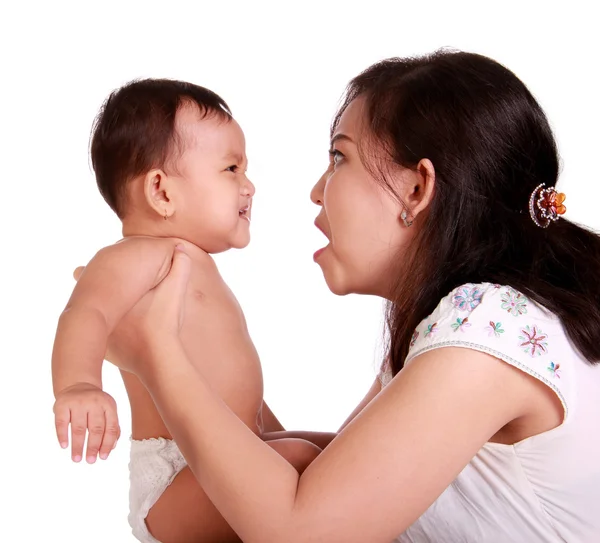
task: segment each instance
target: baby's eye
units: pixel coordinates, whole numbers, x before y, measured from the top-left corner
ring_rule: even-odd
[[[336,149],[332,149],[328,152],[334,164],[337,165],[344,157],[344,156],[341,152]]]
[[[238,170],[238,166],[236,165],[232,165],[227,168],[226,167],[226,171],[231,171],[229,172],[236,173]]]

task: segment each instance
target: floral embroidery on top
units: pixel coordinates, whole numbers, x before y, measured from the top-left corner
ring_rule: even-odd
[[[539,356],[548,352],[547,346],[548,346],[547,340],[548,336],[541,331],[535,324],[532,327],[528,326],[521,330],[522,335],[518,336],[521,341],[520,346],[524,351],[533,357],[537,355]]]
[[[429,337],[427,336],[433,335],[438,332],[438,326],[436,321],[435,323],[428,325],[424,333],[424,337]]]
[[[412,348],[415,344],[419,336],[419,333],[416,329],[412,336],[410,343],[410,347]]]
[[[461,311],[471,311],[481,303],[482,293],[478,287],[461,286],[453,298],[453,304]]]
[[[454,323],[450,326],[453,328],[454,332],[458,331],[460,329],[462,332],[466,331],[464,330],[472,325],[468,321],[468,316],[463,319],[457,318],[455,323]]]
[[[550,364],[547,368],[547,370],[551,373],[553,377],[560,378],[560,364],[555,364],[554,362],[550,362]]]
[[[511,315],[516,316],[522,315],[527,313],[527,309],[526,305],[528,301],[526,297],[521,294],[513,289],[509,288],[506,292],[501,295],[502,304],[501,308],[508,311]]]
[[[500,322],[496,322],[490,321],[489,324],[486,328],[490,337],[494,336],[496,337],[500,337],[500,334],[504,333],[504,331],[501,327],[501,323]]]

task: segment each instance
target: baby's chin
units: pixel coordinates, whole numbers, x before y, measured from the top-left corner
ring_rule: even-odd
[[[250,237],[248,237],[248,238],[244,240],[240,240],[239,242],[235,242],[235,243],[231,245],[231,248],[236,249],[243,249],[245,248],[249,245],[250,241]]]
[[[217,254],[225,252],[231,249],[243,249],[247,247],[251,241],[249,237],[245,239],[233,240],[226,242],[221,243],[203,244],[195,244],[200,248],[206,252],[210,254]]]

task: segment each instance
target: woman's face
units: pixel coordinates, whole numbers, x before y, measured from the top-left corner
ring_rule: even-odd
[[[344,295],[350,293],[371,294],[388,297],[391,286],[398,273],[398,258],[411,235],[411,229],[406,227],[400,217],[404,206],[373,177],[365,167],[359,155],[357,143],[365,144],[366,129],[363,98],[359,97],[351,102],[343,114],[332,138],[329,167],[311,191],[311,200],[322,208],[314,223],[329,239],[329,245],[315,253],[315,261],[320,265],[329,288],[334,294]],[[401,196],[404,183],[403,172],[398,169],[395,175],[388,179],[397,184]],[[366,146],[368,160],[378,161],[378,149]]]

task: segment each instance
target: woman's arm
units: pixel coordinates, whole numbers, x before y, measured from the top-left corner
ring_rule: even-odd
[[[323,449],[337,436],[337,433],[325,432],[301,431],[286,431],[283,426],[274,414],[266,402],[263,401],[261,412],[261,423],[262,437],[264,441],[270,441],[288,438],[292,438],[303,439],[312,443]]]
[[[278,432],[286,430],[281,423],[274,414],[270,408],[264,400],[263,401],[260,416],[261,423],[260,426],[263,433]]]
[[[358,405],[346,419],[337,432],[290,431],[285,431],[282,426],[268,407],[266,403],[263,403],[263,411],[264,431],[263,438],[265,441],[284,438],[295,438],[304,439],[313,443],[322,449],[326,448],[331,442],[377,395],[381,390],[381,382],[378,376],[374,381],[368,392]],[[268,421],[276,420],[276,424],[268,425]],[[281,428],[275,428],[276,425],[281,426]]]
[[[351,414],[347,418],[337,432],[312,432],[298,431],[274,432],[267,434],[269,439],[276,439],[284,437],[290,437],[304,439],[313,443],[324,450],[338,434],[374,399],[381,390],[381,383],[379,377],[377,377],[368,392]]]
[[[509,422],[527,412],[534,385],[526,375],[487,354],[459,348],[438,349],[421,355],[405,368],[355,419],[307,469],[302,476],[244,425],[211,389],[203,377],[190,365],[179,341],[162,339],[151,346],[152,371],[142,376],[171,432],[198,480],[216,506],[242,539],[248,543],[371,542],[389,542],[418,518],[452,481],[488,439]]]
[[[339,427],[338,433],[342,431],[346,427],[381,391],[382,388],[380,380],[378,376],[373,383],[371,387],[365,396],[359,404],[344,422],[340,428]]]
[[[267,431],[265,421],[265,432],[262,437],[267,441],[275,439],[288,438],[297,438],[304,439],[313,443],[324,450],[338,434],[374,399],[381,390],[381,383],[379,377],[376,378],[368,392],[358,405],[344,422],[337,432],[323,432],[301,431]]]

